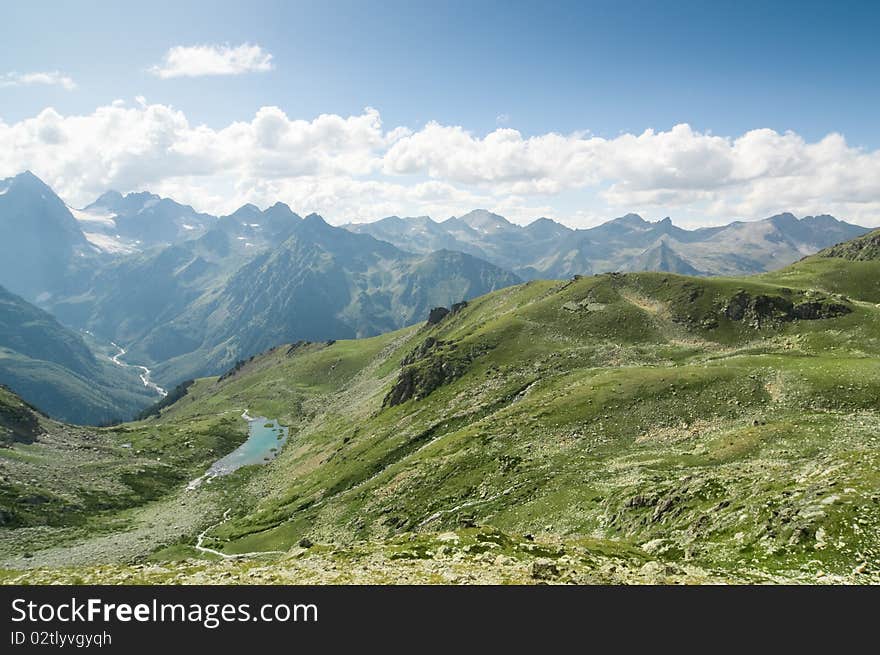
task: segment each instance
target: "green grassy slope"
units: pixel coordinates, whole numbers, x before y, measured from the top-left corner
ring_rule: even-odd
[[[760,276],[765,280],[801,288],[811,288],[822,289],[847,295],[855,299],[873,303],[880,303],[880,229],[861,237],[826,249],[791,266]]]
[[[182,399],[151,420],[116,429],[111,439],[137,438],[141,452],[157,447],[194,477],[208,457],[184,458],[183,441],[201,426],[230,425],[244,408],[289,425],[291,438],[277,459],[238,478],[235,497],[224,501],[229,517],[208,529],[202,544],[228,554],[289,550],[303,538],[358,550],[358,544],[387,544],[420,532],[432,545],[414,549],[414,557],[435,557],[435,535],[482,525],[510,536],[508,556],[534,535],[538,543],[565,542],[554,558],[585,538],[636,565],[657,561],[672,567],[700,567],[709,579],[876,581],[880,556],[880,310],[868,297],[871,282],[841,276],[846,285],[811,279],[817,257],[775,274],[748,278],[694,278],[662,273],[610,274],[561,282],[537,281],[485,295],[433,325],[419,325],[369,339],[280,347],[251,360],[230,376],[198,380]],[[167,553],[193,555],[195,533]],[[855,271],[862,263],[836,259],[834,265]],[[212,564],[202,564],[197,579],[210,579]]]
[[[296,438],[264,478],[265,500],[212,532],[215,547],[233,552],[286,548],[306,534],[329,540],[378,537],[403,531],[447,529],[471,520],[512,531],[591,535],[642,545],[673,558],[699,559],[715,565],[795,568],[814,559],[843,572],[877,551],[877,475],[876,398],[880,396],[880,312],[853,304],[850,313],[835,318],[790,321],[779,317],[727,319],[725,310],[740,293],[809,302],[810,293],[783,290],[752,280],[699,280],[656,273],[581,279],[571,283],[540,282],[489,295],[435,327],[415,329],[363,342],[349,342],[288,356],[276,351],[258,366],[227,381],[210,399],[249,397],[256,410],[274,412],[295,426]],[[418,398],[383,408],[386,395],[401,375],[400,360],[430,337],[445,343],[411,365]],[[444,367],[456,371],[431,393],[432,372]],[[337,380],[324,378],[337,369],[345,371]]]

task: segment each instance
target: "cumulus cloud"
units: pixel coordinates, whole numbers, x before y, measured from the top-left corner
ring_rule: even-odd
[[[117,101],[85,115],[63,115],[49,107],[33,117],[9,125],[0,121],[0,178],[30,168],[52,185],[69,203],[83,205],[110,187],[123,191],[148,189],[214,213],[228,213],[247,201],[264,206],[281,200],[303,213],[315,211],[335,222],[370,220],[391,214],[448,217],[481,206],[523,223],[543,214],[579,226],[633,210],[648,216],[696,217],[691,223],[763,217],[785,209],[801,214],[826,212],[867,225],[880,224],[880,152],[853,147],[838,133],[810,143],[795,133],[758,129],[732,138],[702,133],[686,125],[606,139],[581,133],[567,135],[552,133],[526,137],[511,128],[500,128],[480,137],[460,127],[430,123],[417,130],[383,125],[379,112],[371,107],[352,117],[326,114],[307,120],[291,117],[278,107],[261,107],[252,118],[216,128],[191,123],[183,111],[138,97],[133,104]]]
[[[9,72],[4,74],[0,74],[0,87],[12,87],[38,85],[42,85],[59,86],[66,90],[70,91],[76,89],[77,85],[72,78],[57,71],[51,71],[49,72],[33,72],[27,73]]]
[[[769,129],[755,129],[735,138],[697,132],[684,123],[665,131],[647,130],[640,134],[626,134],[610,139],[578,133],[567,135],[551,133],[525,138],[516,130],[501,127],[481,138],[460,127],[429,123],[424,129],[396,141],[383,158],[384,171],[391,175],[425,174],[431,177],[492,190],[497,194],[549,196],[575,189],[596,188],[610,209],[648,209],[667,210],[684,207],[698,207],[712,216],[754,217],[785,209],[806,212],[833,211],[874,223],[880,221],[880,151],[867,151],[848,145],[842,135],[833,133],[812,144],[793,132],[779,133]]]
[[[259,45],[243,44],[238,46],[218,45],[174,46],[167,51],[161,64],[150,68],[150,72],[163,79],[179,77],[189,77],[227,75],[237,75],[252,72],[265,72],[273,69],[272,55],[264,51]]]

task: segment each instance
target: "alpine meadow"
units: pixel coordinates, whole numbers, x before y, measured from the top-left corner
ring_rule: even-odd
[[[0,66],[0,585],[41,585],[880,585],[880,132],[877,125],[880,10],[869,3],[529,2],[193,2],[176,3],[8,4]]]

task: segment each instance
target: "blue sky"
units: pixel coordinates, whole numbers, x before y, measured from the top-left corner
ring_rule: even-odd
[[[331,211],[335,220],[377,218],[370,212],[431,210],[466,211],[468,200],[484,200],[524,221],[532,210],[578,224],[626,208],[703,224],[773,209],[764,197],[775,192],[748,187],[761,172],[738,174],[716,185],[684,178],[680,159],[663,159],[658,170],[632,172],[632,152],[611,169],[560,180],[536,171],[554,162],[530,163],[521,170],[483,176],[474,166],[493,167],[498,157],[517,158],[516,152],[488,153],[480,140],[499,128],[516,130],[524,141],[553,133],[610,139],[651,129],[664,134],[681,123],[702,137],[714,135],[734,141],[753,130],[794,133],[807,148],[834,132],[845,138],[846,150],[836,165],[871,170],[880,144],[877,109],[880,104],[880,2],[780,2],[285,2],[18,3],[6,5],[0,32],[0,120],[10,129],[52,108],[62,117],[88,116],[118,99],[137,107],[136,97],[183,114],[190,128],[202,125],[219,132],[238,121],[253,122],[261,107],[278,107],[289,120],[313,121],[318,115],[362,116],[366,107],[377,109],[385,133],[401,125],[418,136],[427,124],[463,128],[476,142],[467,171],[429,164],[451,156],[445,149],[423,157],[428,138],[405,166],[387,164],[388,145],[377,146],[382,165],[274,171],[286,184],[257,184],[240,173],[254,165],[212,172],[216,179],[208,189],[204,168],[178,171],[173,179],[145,169],[143,184],[215,206],[275,193],[303,205],[331,197],[332,189],[315,192],[315,178],[332,176],[406,187],[434,182],[462,192],[441,202],[383,190],[383,202],[348,200]],[[152,72],[175,46],[233,46],[252,44],[271,57],[271,69],[233,75],[161,77]],[[860,181],[850,193],[857,201],[805,192],[780,209],[837,211],[866,222],[876,211],[878,198]],[[106,174],[58,171],[45,164],[43,173],[79,200],[105,183],[136,182]],[[75,83],[73,90],[58,84],[10,83],[34,72],[56,72]],[[813,152],[810,176],[830,160]],[[39,168],[39,156],[24,150],[18,158]],[[230,182],[237,190],[224,202],[218,189]],[[701,144],[688,136],[684,157]],[[717,190],[732,185],[740,187],[737,195]],[[190,192],[195,176],[205,189]],[[759,155],[780,147],[765,143]],[[4,174],[17,162],[0,162]],[[248,197],[245,187],[265,187]],[[648,148],[669,148],[668,144],[644,144]]]

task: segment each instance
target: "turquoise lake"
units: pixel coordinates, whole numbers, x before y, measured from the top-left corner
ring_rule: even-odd
[[[288,439],[288,428],[280,425],[275,421],[261,416],[248,420],[248,431],[249,435],[246,441],[235,450],[214,463],[206,474],[210,477],[228,474],[243,466],[258,464],[263,464],[275,458]]]

